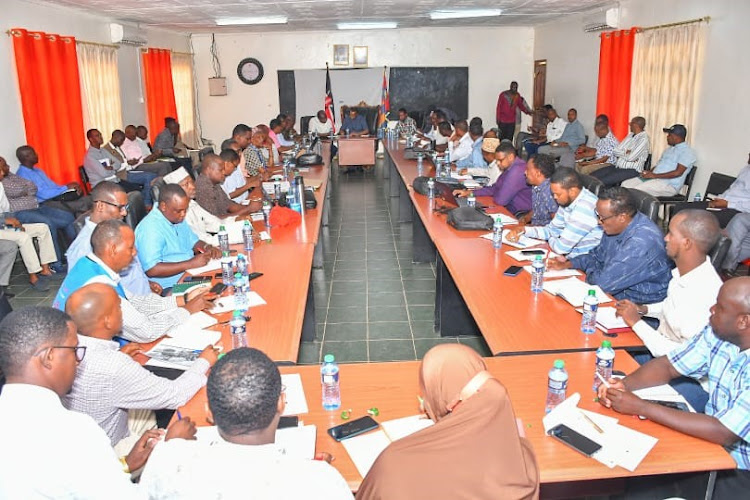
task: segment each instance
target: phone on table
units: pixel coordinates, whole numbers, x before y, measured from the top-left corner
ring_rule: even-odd
[[[506,276],[516,276],[524,269],[520,266],[510,266],[505,270],[503,274]]]
[[[341,441],[348,438],[353,437],[377,428],[380,425],[370,416],[366,416],[331,428],[326,431],[337,441]]]
[[[252,272],[248,274],[248,281],[251,281],[264,275],[262,274],[264,273],[256,272]]]
[[[548,435],[552,436],[565,444],[587,456],[591,457],[596,452],[602,448],[602,446],[594,441],[571,429],[567,426],[563,424],[559,424],[548,431]]]
[[[293,427],[297,427],[299,424],[299,416],[281,416],[277,428],[280,429]]]
[[[545,250],[541,249],[528,249],[524,250],[521,250],[521,254],[524,255],[544,255],[546,254]]]
[[[224,292],[227,288],[227,285],[224,284],[220,282],[220,283],[215,284],[210,290],[210,294],[211,293],[219,295]]]

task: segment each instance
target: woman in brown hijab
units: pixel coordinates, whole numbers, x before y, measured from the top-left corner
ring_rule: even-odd
[[[365,478],[356,496],[357,500],[469,499],[474,500],[538,499],[539,495],[539,474],[531,445],[519,435],[513,409],[505,387],[487,371],[483,360],[469,347],[457,344],[440,344],[424,355],[420,371],[420,385],[424,398],[424,409],[435,425],[392,443],[381,454]]]

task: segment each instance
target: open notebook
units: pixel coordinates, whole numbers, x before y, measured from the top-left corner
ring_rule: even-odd
[[[575,277],[568,277],[570,278],[548,281],[543,282],[543,289],[547,292],[561,297],[575,307],[582,307],[589,290],[593,289],[600,304],[613,301],[598,285],[591,285]]]

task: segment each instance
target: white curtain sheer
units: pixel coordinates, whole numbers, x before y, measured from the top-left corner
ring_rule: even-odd
[[[82,43],[78,43],[76,47],[84,112],[84,124],[86,129],[96,128],[101,132],[106,142],[110,137],[113,130],[122,128],[122,114],[117,52],[117,48],[113,47]]]
[[[196,126],[195,113],[193,70],[193,56],[189,54],[179,54],[173,52],[171,57],[173,85],[174,90],[177,113],[181,131],[181,136],[184,143],[192,147],[200,147],[200,136]]]
[[[697,23],[687,25],[643,31],[636,36],[633,56],[630,116],[643,116],[647,123],[646,129],[651,140],[652,161],[655,165],[667,145],[662,128],[678,123],[684,124],[688,129],[687,142],[691,142],[691,134],[694,130],[697,102],[700,90],[704,51],[705,23]]]

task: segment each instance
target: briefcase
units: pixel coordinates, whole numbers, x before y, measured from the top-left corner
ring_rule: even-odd
[[[474,207],[460,207],[449,211],[447,218],[448,224],[458,230],[488,230],[492,229],[494,222],[492,218],[486,215]]]

